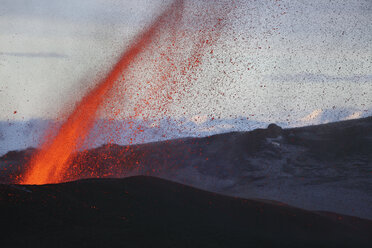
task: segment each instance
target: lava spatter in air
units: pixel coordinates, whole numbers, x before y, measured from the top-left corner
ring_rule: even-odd
[[[20,184],[36,184],[57,183],[87,177],[121,176],[126,167],[137,166],[142,158],[137,155],[131,158],[131,148],[124,149],[113,157],[94,159],[75,154],[89,142],[90,131],[98,120],[97,116],[99,112],[107,112],[105,120],[101,126],[102,133],[109,133],[106,137],[106,143],[115,143],[120,129],[125,127],[116,126],[114,130],[106,130],[113,127],[112,123],[124,113],[130,119],[141,118],[145,120],[167,115],[167,106],[175,103],[180,104],[179,100],[187,90],[187,85],[192,83],[202,63],[202,58],[211,51],[214,44],[219,37],[223,24],[223,19],[228,9],[222,8],[218,10],[210,3],[208,11],[190,7],[184,12],[184,1],[176,1],[139,36],[122,56],[118,62],[103,80],[79,102],[71,114],[62,125],[56,135],[48,135],[40,150],[32,159],[26,171],[21,177]],[[113,167],[103,168],[102,159],[110,159]],[[138,128],[132,135],[136,136],[142,130]],[[131,140],[136,137],[126,137]],[[191,15],[190,8],[194,11]]]
[[[107,93],[112,87],[115,82],[139,54],[150,44],[152,39],[156,33],[166,22],[168,17],[176,10],[182,6],[182,1],[176,1],[154,21],[150,27],[140,34],[127,51],[122,55],[120,59],[104,79],[91,91],[87,94],[75,108],[71,114],[62,125],[57,135],[53,138],[49,139],[42,145],[41,150],[32,160],[21,183],[26,184],[41,184],[62,182],[64,179],[64,172],[68,169],[70,160],[72,155],[77,149],[78,143],[85,139],[94,122],[98,108],[103,101]]]
[[[178,13],[176,20],[163,27],[146,50],[142,53],[137,61],[125,75],[125,82],[119,80],[110,92],[110,96],[106,98],[100,113],[106,118],[98,120],[86,143],[87,148],[97,143],[95,139],[99,139],[99,143],[108,144],[97,149],[79,153],[71,163],[71,167],[65,176],[66,180],[74,180],[90,177],[118,177],[141,174],[152,175],[166,171],[174,171],[185,163],[187,156],[191,156],[193,151],[188,151],[188,146],[181,141],[177,145],[184,147],[185,154],[177,154],[179,160],[175,161],[164,159],[170,156],[168,149],[160,152],[156,146],[145,146],[148,148],[137,150],[138,146],[115,146],[122,143],[131,144],[142,143],[144,129],[151,127],[153,133],[163,132],[159,124],[167,120],[171,113],[173,106],[182,106],[184,98],[189,94],[190,86],[195,83],[195,78],[200,77],[204,65],[208,63],[208,56],[219,40],[227,21],[220,16],[225,17],[229,8],[223,9],[224,5],[209,5],[205,3],[197,8],[186,7],[185,13]],[[172,125],[174,133],[181,132],[176,125]],[[162,158],[155,157],[151,154],[161,154]],[[208,7],[209,13],[201,11]],[[150,163],[146,163],[150,157],[152,158]]]

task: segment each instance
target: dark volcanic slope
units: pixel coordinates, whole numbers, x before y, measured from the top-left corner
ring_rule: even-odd
[[[328,211],[372,219],[372,117],[360,119],[300,128],[286,129],[271,125],[266,129],[259,129],[248,132],[238,132],[221,134],[202,138],[192,138],[130,146],[108,145],[77,154],[73,167],[71,180],[90,177],[122,177],[136,175],[146,175],[159,177],[189,185],[206,190],[232,196],[275,200],[306,209]],[[17,152],[10,152],[0,159],[0,183],[10,183],[11,176],[21,171],[26,160],[33,153],[33,149]]]
[[[31,186],[0,185],[0,219],[2,220],[1,247],[206,247],[352,247],[372,247],[372,221],[338,215],[327,215],[303,210],[280,204],[229,197],[203,191],[176,183],[150,177],[132,177],[124,179],[93,179],[55,185]]]

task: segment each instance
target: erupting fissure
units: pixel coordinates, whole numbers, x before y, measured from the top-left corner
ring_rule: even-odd
[[[64,123],[60,127],[56,135],[49,133],[42,144],[40,150],[34,155],[24,171],[17,179],[17,183],[24,184],[38,184],[57,183],[87,177],[86,171],[92,168],[99,168],[103,165],[89,164],[85,161],[95,162],[89,158],[84,161],[80,161],[84,156],[76,156],[79,150],[84,148],[84,142],[89,141],[89,136],[97,118],[99,109],[107,104],[107,100],[111,99],[113,90],[115,94],[115,101],[126,101],[137,97],[142,100],[136,103],[130,102],[135,113],[132,117],[144,117],[144,113],[154,111],[161,115],[165,114],[166,105],[176,97],[182,96],[185,88],[190,86],[198,73],[196,68],[200,67],[202,58],[207,54],[213,57],[213,46],[220,36],[223,25],[222,18],[232,9],[230,1],[225,2],[229,7],[224,4],[210,3],[202,1],[189,2],[188,10],[183,0],[176,0],[146,29],[141,33],[121,56],[119,60],[106,76],[97,86],[87,93],[75,107]],[[129,78],[134,75],[146,83],[148,97],[141,95],[146,87],[139,91],[140,85],[130,85],[128,79],[124,80],[124,74]],[[92,171],[88,176],[93,177],[107,176],[106,169]],[[144,68],[145,74],[138,73],[130,74],[132,65]],[[130,165],[119,156],[115,158],[119,167]],[[120,95],[118,87],[124,81],[124,95]],[[142,59],[143,54],[151,57],[147,62]],[[125,112],[131,112],[127,101]],[[110,138],[108,143],[113,143]],[[203,8],[208,8],[204,12]],[[139,161],[134,161],[136,165]],[[111,168],[114,172],[116,168]]]
[[[115,82],[135,59],[151,42],[153,37],[165,23],[167,17],[180,8],[182,9],[183,1],[177,0],[167,9],[143,32],[135,40],[126,52],[124,52],[117,63],[103,80],[81,100],[67,119],[62,125],[58,133],[55,137],[49,139],[41,146],[41,150],[32,159],[24,176],[20,180],[20,184],[37,184],[58,183],[64,181],[64,173],[69,167],[69,163],[73,154],[77,149],[78,144],[85,139],[94,123],[97,111],[99,107],[104,100],[106,94],[112,87]]]

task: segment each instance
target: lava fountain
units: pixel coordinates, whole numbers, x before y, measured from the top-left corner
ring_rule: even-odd
[[[195,5],[190,0],[188,8],[184,0],[176,0],[146,29],[140,34],[123,54],[107,75],[89,92],[84,96],[58,130],[56,136],[52,132],[46,136],[40,150],[32,157],[24,172],[18,178],[17,183],[24,184],[36,184],[59,183],[86,177],[100,177],[110,175],[120,175],[124,167],[130,167],[131,161],[125,160],[122,155],[116,156],[114,160],[115,168],[107,168],[101,169],[105,164],[96,159],[77,155],[79,150],[84,148],[84,142],[89,142],[91,131],[102,107],[107,107],[104,112],[108,114],[114,109],[116,104],[120,105],[124,101],[127,105],[122,108],[126,113],[133,112],[132,118],[140,117],[146,119],[152,116],[145,116],[152,111],[164,116],[168,104],[174,101],[174,97],[182,95],[192,83],[202,62],[202,57],[206,55],[214,56],[212,47],[219,38],[224,25],[223,19],[231,10],[233,6],[229,0],[219,5],[202,1]],[[140,91],[138,82],[146,82],[146,92]],[[109,129],[110,125],[104,124],[103,133],[110,133]],[[140,68],[144,73],[131,72],[132,67]],[[133,96],[137,97],[137,102],[130,102]],[[110,137],[108,143],[113,143],[114,138]],[[106,174],[107,169],[112,173]],[[163,35],[169,32],[169,36]],[[127,150],[122,151],[126,154]]]
[[[57,135],[48,139],[42,144],[40,152],[33,157],[23,177],[20,182],[22,184],[37,184],[58,183],[63,181],[63,176],[65,172],[69,167],[69,163],[73,153],[77,150],[78,144],[84,140],[87,136],[94,123],[97,110],[103,101],[107,93],[112,87],[115,82],[141,52],[151,43],[152,39],[159,29],[165,24],[167,17],[177,10],[183,7],[183,1],[177,0],[168,8],[143,32],[139,35],[130,46],[128,50],[123,53],[119,60],[104,79],[93,89],[84,96],[83,98],[60,128]]]

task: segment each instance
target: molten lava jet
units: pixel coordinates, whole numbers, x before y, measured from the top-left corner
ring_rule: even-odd
[[[156,68],[159,62],[161,69],[153,68],[158,71],[156,80],[160,83],[150,91],[151,99],[158,98],[167,99],[158,104],[148,104],[149,99],[143,100],[144,104],[136,105],[136,116],[144,109],[151,107],[161,112],[165,105],[172,100],[172,92],[176,92],[175,87],[183,87],[177,86],[176,81],[190,82],[193,78],[190,72],[196,69],[201,63],[201,59],[205,54],[214,53],[211,47],[217,39],[222,26],[222,19],[220,14],[213,14],[213,7],[204,13],[200,10],[200,14],[190,18],[194,22],[203,15],[208,17],[207,27],[202,27],[195,25],[186,32],[188,24],[184,25],[183,31],[176,30],[175,26],[181,19],[185,4],[183,0],[177,0],[172,4],[146,29],[136,38],[127,51],[123,53],[119,60],[104,79],[92,90],[85,95],[59,129],[57,135],[47,134],[39,152],[33,156],[24,173],[19,176],[18,184],[37,184],[58,183],[76,179],[77,172],[69,172],[75,153],[81,148],[96,120],[98,109],[104,105],[115,83],[123,78],[128,69],[142,53],[165,48],[165,52],[160,52],[162,56],[153,64]],[[173,37],[157,47],[151,46],[154,40],[159,38],[158,35],[170,24]],[[221,15],[226,15],[226,8]],[[183,43],[175,44],[183,39]],[[168,87],[163,92],[166,83]],[[183,51],[188,45],[187,52]],[[185,39],[192,40],[185,43]],[[199,32],[193,32],[197,28]]]
[[[36,184],[57,183],[62,181],[64,173],[68,168],[71,155],[76,149],[78,143],[86,137],[95,120],[95,115],[98,108],[104,99],[106,93],[110,90],[114,83],[118,78],[127,68],[132,62],[146,47],[151,41],[155,33],[161,28],[164,23],[165,19],[182,5],[182,1],[177,1],[161,14],[161,16],[157,18],[151,26],[141,34],[137,38],[126,52],[122,55],[120,59],[102,82],[101,82],[91,91],[84,97],[61,127],[55,139],[49,140],[42,145],[41,150],[31,161],[29,168],[21,182],[24,184]]]

